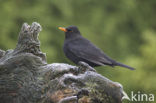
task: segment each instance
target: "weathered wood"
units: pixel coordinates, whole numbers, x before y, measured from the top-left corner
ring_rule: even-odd
[[[101,75],[96,72],[94,68],[91,67],[87,64],[83,62],[79,62],[79,67],[73,66],[67,64],[59,63],[47,64],[45,54],[41,52],[40,47],[40,43],[38,39],[38,35],[41,30],[41,26],[35,22],[30,26],[24,23],[19,34],[19,37],[17,45],[15,49],[6,51],[0,50],[0,103],[121,103],[124,96],[124,92],[121,84],[112,81]]]

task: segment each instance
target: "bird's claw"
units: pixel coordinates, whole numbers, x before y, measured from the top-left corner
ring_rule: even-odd
[[[90,66],[90,65],[85,62],[81,61],[79,61],[78,64],[81,69],[87,70],[91,71],[96,72],[96,70]]]

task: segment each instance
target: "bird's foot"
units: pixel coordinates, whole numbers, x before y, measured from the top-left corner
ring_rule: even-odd
[[[78,64],[80,68],[81,69],[85,71],[86,70],[87,70],[95,72],[97,71],[88,64],[82,61],[79,61]]]

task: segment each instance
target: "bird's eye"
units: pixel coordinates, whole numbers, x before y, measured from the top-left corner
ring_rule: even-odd
[[[72,32],[72,29],[67,29],[68,32]]]

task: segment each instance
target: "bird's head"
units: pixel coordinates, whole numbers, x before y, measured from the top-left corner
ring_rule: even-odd
[[[65,32],[65,37],[67,38],[78,37],[76,36],[80,35],[80,33],[79,29],[75,26],[70,26],[66,28],[64,27],[59,27],[59,29]]]

